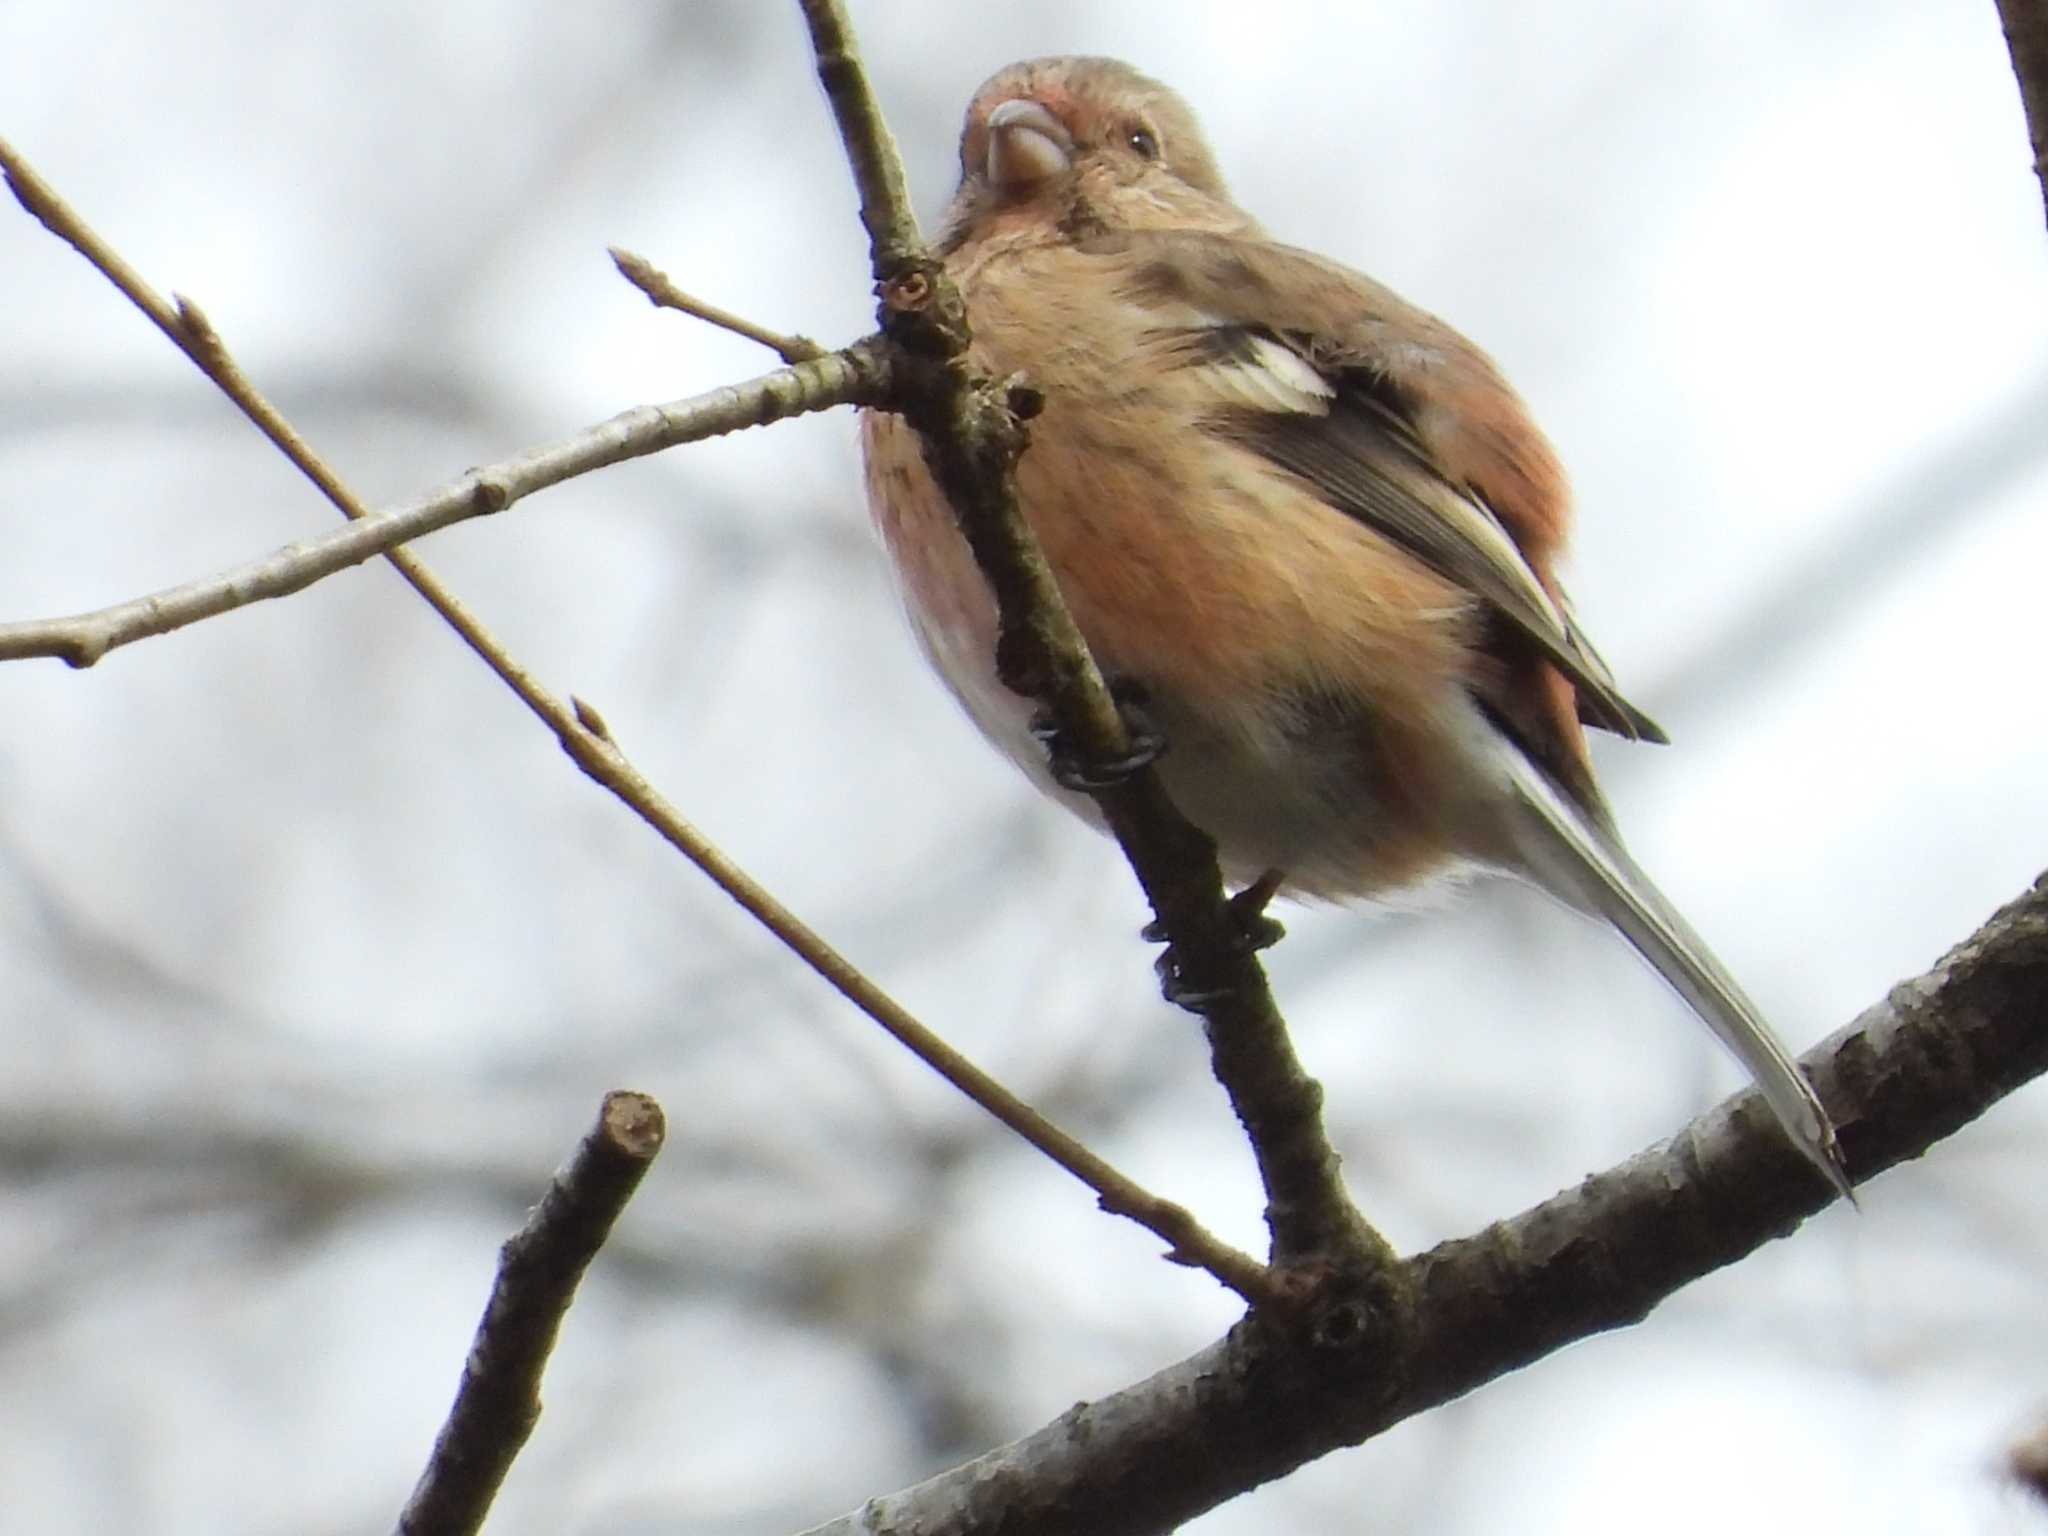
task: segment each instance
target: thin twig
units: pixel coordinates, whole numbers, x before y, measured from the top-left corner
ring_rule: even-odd
[[[595,711],[576,701],[585,728],[562,736],[563,746],[586,774],[613,792],[842,995],[963,1094],[1095,1192],[1102,1209],[1131,1220],[1165,1240],[1170,1261],[1204,1270],[1252,1305],[1271,1297],[1270,1273],[1257,1260],[1209,1233],[1185,1207],[1150,1193],[1036,1111],[930,1030],[712,845],[642,775],[618,749]]]
[[[1251,1303],[1270,1291],[1264,1266],[1207,1232],[1185,1208],[1150,1193],[1071,1138],[926,1028],[733,863],[647,782],[616,745],[597,711],[581,700],[561,701],[542,687],[407,548],[382,551],[487,664],[552,731],[577,766],[620,799],[841,994],[975,1102],[1093,1190],[1103,1208],[1142,1225],[1166,1241],[1171,1260],[1204,1270]],[[79,251],[151,317],[353,520],[368,516],[359,502],[239,371],[221,339],[188,302],[173,311],[10,149],[0,143],[0,160],[32,213]],[[861,347],[785,371],[801,379],[842,357],[865,377],[862,389],[881,389],[889,368],[882,350]],[[488,472],[479,485],[496,494]]]
[[[778,333],[680,290],[663,271],[643,256],[614,245],[607,250],[620,273],[656,306],[673,309],[765,346],[791,364],[821,357],[827,350],[805,336]]]
[[[358,521],[372,513],[241,372],[218,334],[191,300],[166,301],[77,214],[11,147],[0,140],[0,166],[23,206],[60,238],[71,244],[155,323],[321,491],[348,518]],[[483,660],[537,713],[570,718],[497,643],[494,637],[412,551],[401,547],[384,551],[384,556]]]
[[[46,619],[0,623],[0,660],[55,656],[75,667],[90,666],[111,650],[261,601],[286,596],[412,540],[462,521],[502,511],[525,497],[598,468],[670,447],[878,396],[887,378],[880,348],[858,343],[850,349],[687,399],[629,410],[559,441],[470,472],[415,502],[371,513],[329,533],[305,539],[221,572],[90,612]]]
[[[617,1090],[605,1097],[597,1122],[556,1176],[520,1231],[503,1245],[496,1281],[465,1363],[456,1397],[419,1482],[396,1522],[398,1536],[467,1536],[480,1528],[501,1483],[541,1416],[541,1375],[582,1277],[664,1142],[666,1124],[658,1102],[643,1094]]]
[[[867,83],[848,16],[838,0],[799,0],[810,34],[820,82],[832,108],[857,188],[862,221],[870,240],[871,265],[879,283],[893,283],[912,269],[929,263],[920,234],[903,164],[885,119]]]

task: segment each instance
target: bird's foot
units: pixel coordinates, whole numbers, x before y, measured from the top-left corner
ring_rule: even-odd
[[[1154,762],[1166,748],[1166,738],[1151,721],[1145,709],[1150,694],[1143,684],[1127,677],[1108,678],[1108,687],[1123,722],[1131,748],[1125,755],[1106,760],[1085,757],[1077,751],[1049,712],[1040,709],[1031,719],[1029,730],[1047,751],[1050,773],[1059,786],[1079,793],[1092,793],[1120,785]]]
[[[1244,936],[1247,948],[1255,952],[1271,947],[1286,935],[1283,925],[1269,915],[1267,908],[1285,880],[1284,870],[1267,869],[1260,877],[1230,898],[1229,905]]]
[[[1285,928],[1265,911],[1284,879],[1284,871],[1269,869],[1251,884],[1231,897],[1227,902],[1245,952],[1256,952],[1270,947],[1284,937]],[[1198,988],[1188,980],[1178,952],[1156,920],[1143,928],[1141,936],[1149,942],[1167,943],[1154,965],[1165,1000],[1189,1011],[1206,1014],[1211,1007],[1233,995],[1234,989],[1226,987]]]

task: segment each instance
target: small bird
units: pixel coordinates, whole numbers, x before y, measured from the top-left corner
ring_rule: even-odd
[[[1216,840],[1226,877],[1258,890],[1326,900],[1382,896],[1446,869],[1475,865],[1511,873],[1617,928],[1746,1066],[1790,1138],[1844,1196],[1850,1188],[1833,1129],[1811,1086],[1740,987],[1625,850],[1591,768],[1583,725],[1660,743],[1662,731],[1621,695],[1553,574],[1567,533],[1569,494],[1558,459],[1490,358],[1447,325],[1348,267],[1273,240],[1231,200],[1190,109],[1172,91],[1115,59],[1067,57],[1025,61],[996,73],[970,103],[961,140],[961,180],[936,247],[967,302],[976,366],[997,379],[1021,373],[1045,399],[1016,472],[1021,507],[1099,664],[1165,740],[1157,770],[1177,806]],[[1092,800],[1057,783],[1024,701],[997,680],[994,603],[902,418],[870,410],[861,420],[869,498],[923,649],[980,729],[1053,797],[1100,824]]]

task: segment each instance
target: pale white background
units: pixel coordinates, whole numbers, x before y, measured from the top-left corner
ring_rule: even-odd
[[[503,1494],[495,1531],[780,1532],[821,1520],[1178,1357],[1228,1324],[1227,1300],[949,1096],[601,795],[383,567],[68,671],[52,662],[0,670],[0,1529],[268,1535],[386,1527],[431,1442],[502,1238],[612,1085],[658,1094],[674,1138],[570,1318],[537,1434]],[[986,73],[1032,52],[1109,51],[1149,67],[1198,103],[1237,191],[1278,233],[1372,270],[1495,350],[1560,443],[1583,502],[1574,592],[1608,659],[1678,745],[1602,751],[1636,850],[1801,1046],[1919,970],[2048,864],[2048,745],[2040,673],[2048,364],[2043,214],[1993,6],[1903,0],[1033,5],[871,0],[854,9],[926,209],[944,201],[959,109]],[[370,497],[394,499],[613,411],[764,371],[759,350],[648,307],[610,272],[607,242],[644,250],[689,287],[771,324],[839,342],[867,328],[865,250],[790,4],[102,5],[17,0],[0,13],[0,128],[154,280],[200,300],[257,378]],[[1255,1246],[1258,1197],[1190,1022],[1153,999],[1134,888],[1109,847],[1030,798],[921,671],[866,530],[843,412],[625,467],[432,540],[424,551],[551,685],[585,695],[685,811],[899,996],[1130,1170]],[[1208,1516],[1203,1532],[2024,1531],[2048,1525],[1998,1480],[2003,1446],[2048,1407],[2048,1117],[2039,1091],[1657,1315]],[[1272,965],[1366,1208],[1406,1247],[1470,1231],[1666,1134],[1736,1079],[1622,946],[1521,891],[1489,886],[1422,912],[1296,914]],[[0,215],[0,616],[67,612],[189,577],[330,525],[333,516],[105,284],[10,205]]]

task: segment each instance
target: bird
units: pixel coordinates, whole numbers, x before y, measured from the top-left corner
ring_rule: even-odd
[[[1854,1199],[1834,1128],[1813,1087],[1736,980],[1628,853],[1591,767],[1586,726],[1653,743],[1668,739],[1618,688],[1557,580],[1571,502],[1560,459],[1490,357],[1447,324],[1337,261],[1277,241],[1232,200],[1191,108],[1169,88],[1114,58],[1044,57],[1000,69],[971,98],[960,141],[961,178],[933,247],[967,306],[973,366],[995,380],[1021,376],[1043,402],[1015,471],[1019,505],[1099,666],[1164,743],[1155,768],[1175,805],[1214,839],[1225,878],[1258,893],[1327,902],[1385,898],[1450,871],[1501,871],[1618,930],[1748,1070],[1787,1136],[1839,1194]],[[868,502],[922,649],[976,726],[1045,792],[1100,826],[1094,803],[1054,771],[1027,702],[998,680],[995,605],[906,422],[871,408],[860,423]]]

